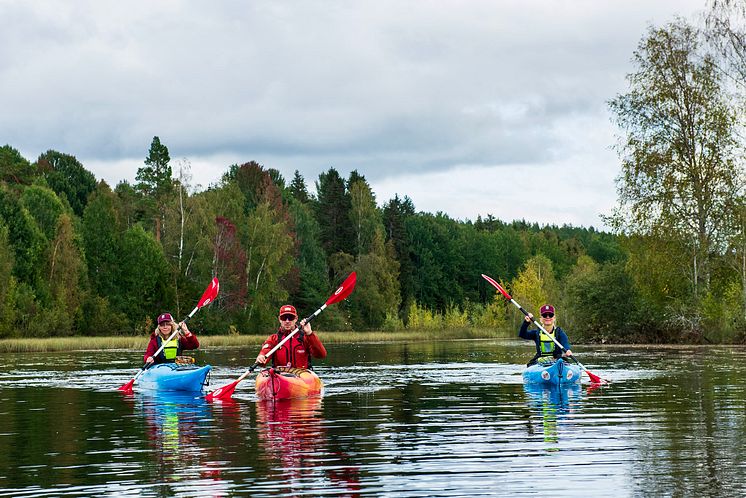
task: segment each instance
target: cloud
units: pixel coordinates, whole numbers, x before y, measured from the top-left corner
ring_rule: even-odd
[[[633,51],[649,22],[660,24],[702,8],[701,2],[688,1],[569,2],[535,1],[320,1],[294,2],[276,1],[230,2],[164,1],[102,2],[82,1],[0,2],[4,28],[0,35],[0,137],[33,160],[49,148],[73,154],[95,173],[114,183],[123,178],[132,181],[154,135],[159,136],[174,158],[187,157],[194,167],[195,181],[205,185],[217,180],[230,164],[255,160],[290,177],[297,168],[311,184],[318,174],[333,166],[344,174],[356,168],[376,185],[406,188],[412,178],[433,179],[486,171],[542,171],[544,176],[579,163],[593,164],[602,179],[613,179],[619,162],[607,151],[614,139],[605,102],[624,89]],[[614,196],[613,180],[595,191],[564,190],[569,215],[558,209],[535,214],[545,220],[589,224],[599,213],[587,213],[592,206],[575,206],[581,197]],[[478,202],[469,216],[458,192],[450,199],[441,196],[443,210],[459,217],[476,217]],[[479,181],[466,176],[463,185]]]

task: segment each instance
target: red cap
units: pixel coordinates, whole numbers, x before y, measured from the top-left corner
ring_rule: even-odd
[[[169,323],[173,321],[172,315],[168,313],[164,313],[160,315],[159,314],[157,321],[158,325],[159,324],[166,322],[170,322]]]
[[[540,309],[540,314],[551,313],[555,314],[555,309],[552,305],[548,304],[544,304]]]
[[[279,311],[279,316],[290,314],[296,317],[298,316],[296,310],[294,306],[288,304],[281,307]]]

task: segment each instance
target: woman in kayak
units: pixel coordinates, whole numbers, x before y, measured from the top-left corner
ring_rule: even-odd
[[[310,324],[301,319],[299,326],[301,330],[283,344],[272,356],[272,363],[275,367],[280,366],[300,368],[311,368],[311,358],[325,358],[327,353],[317,334],[311,328]],[[281,307],[279,313],[279,329],[266,339],[256,359],[257,364],[265,365],[268,360],[266,354],[278,344],[296,328],[298,317],[295,307],[289,304]]]
[[[526,364],[529,366],[537,363],[550,363],[557,359],[572,356],[571,346],[567,335],[561,328],[555,326],[556,315],[555,314],[555,308],[549,304],[545,304],[540,309],[542,327],[547,331],[549,335],[545,334],[541,329],[528,330],[529,324],[533,322],[533,316],[530,312],[525,318],[519,331],[519,337],[529,340],[533,340],[536,345],[536,355]],[[552,339],[556,339],[564,348],[564,352]]]
[[[161,346],[173,333],[179,326],[174,321],[171,314],[167,313],[163,313],[157,318],[158,325],[156,329],[151,335],[144,357],[145,362],[149,364],[157,363],[171,363],[175,362],[177,356],[181,355],[182,350],[193,350],[199,348],[199,342],[196,336],[187,327],[185,322],[181,322],[179,333],[171,340],[166,345],[163,349],[157,356],[153,356]]]

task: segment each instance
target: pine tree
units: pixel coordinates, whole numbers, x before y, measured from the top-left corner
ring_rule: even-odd
[[[321,235],[322,245],[328,257],[337,252],[353,253],[354,238],[349,216],[351,208],[351,200],[345,186],[345,182],[334,168],[330,168],[326,173],[320,174],[319,179],[316,183],[317,201],[315,205],[316,217],[321,229]]]
[[[160,142],[160,138],[154,135],[147,157],[144,162],[145,166],[138,169],[136,179],[139,183],[135,186],[146,200],[155,224],[155,235],[156,241],[160,242],[162,224],[165,206],[174,189],[172,178],[172,169],[169,164],[170,160],[168,148]]]
[[[293,197],[300,202],[304,204],[308,203],[310,199],[305,182],[303,177],[298,170],[295,170],[293,178],[289,187],[290,192]]]

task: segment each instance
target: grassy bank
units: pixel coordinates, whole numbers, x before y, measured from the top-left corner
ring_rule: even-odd
[[[0,353],[105,350],[145,350],[149,338],[142,336],[113,336],[109,337],[81,337],[6,339],[0,340]],[[485,339],[508,336],[509,334],[499,334],[493,329],[450,329],[444,330],[385,332],[378,331],[364,332],[321,332],[320,336],[325,344],[344,343],[364,343],[472,339]],[[232,347],[258,347],[268,335],[236,335],[200,336],[201,349]]]

